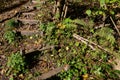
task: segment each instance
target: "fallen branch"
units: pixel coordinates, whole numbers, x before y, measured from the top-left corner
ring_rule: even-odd
[[[49,49],[53,49],[57,46],[55,45],[53,46],[49,46],[41,48],[39,51],[41,51]]]
[[[67,64],[61,67],[56,68],[46,73],[44,73],[38,77],[37,76],[37,80],[44,80],[53,76],[63,71],[63,70],[66,71],[71,67]]]
[[[111,16],[110,17],[110,18],[115,28],[119,35],[120,37],[120,32],[116,25]]]
[[[37,20],[31,20],[21,19],[17,19],[20,21],[24,24],[35,25],[33,24],[38,24],[40,22]]]
[[[89,40],[82,37],[76,34],[72,34],[74,35],[72,36],[78,40],[83,41],[81,42],[85,41],[84,44],[86,42],[93,45],[98,47],[99,49],[103,50],[108,53],[113,54],[111,52],[105,49],[101,46],[93,42],[89,41]]]
[[[29,36],[33,35],[38,34],[41,36],[44,34],[40,31],[38,30],[27,31],[29,30],[23,30],[18,32],[22,33],[20,34],[22,35]]]
[[[17,12],[11,16],[4,19],[0,20],[0,23],[2,23],[15,17],[23,13],[30,12],[34,11],[36,9],[29,9],[31,10],[26,10]]]
[[[24,13],[21,14],[25,15],[35,15],[35,13],[31,12],[28,12]]]
[[[37,51],[42,51],[50,49],[55,49],[53,48],[57,47],[57,45],[52,45],[54,46],[47,46],[40,49],[39,48],[35,49],[31,49],[24,53],[27,54]]]
[[[87,41],[81,39],[81,43],[82,42],[87,45],[93,50],[95,50],[95,48],[91,45],[87,43],[89,42],[85,42]]]
[[[98,26],[95,26],[95,29],[99,29],[103,27],[110,26],[110,24],[105,24],[103,23]]]
[[[26,4],[28,1],[29,0],[21,0],[23,1],[19,0],[12,0],[14,1],[9,0],[5,1],[6,0],[0,0],[0,14],[5,13],[3,12],[9,11],[16,8]]]
[[[39,4],[45,4],[47,0],[40,1],[34,0],[32,0],[32,3],[36,5]]]

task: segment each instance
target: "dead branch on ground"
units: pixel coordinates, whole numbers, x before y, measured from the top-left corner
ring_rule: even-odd
[[[22,34],[21,35],[25,36],[29,36],[39,34],[37,35],[43,36],[43,35],[42,31],[36,30],[31,30],[33,31],[27,30],[18,31]]]
[[[39,20],[33,20],[21,19],[17,19],[20,21],[24,24],[34,25],[39,23]]]
[[[37,80],[44,80],[49,78],[63,71],[63,70],[66,71],[70,68],[70,65],[66,64],[61,67],[56,68],[46,73],[44,73],[38,77],[37,76]]]
[[[89,40],[82,37],[76,34],[72,34],[74,35],[72,36],[78,40],[82,41],[83,42],[84,40],[84,44],[86,42],[89,44],[96,46],[100,49],[108,53],[113,54],[111,52],[105,49],[101,46],[91,41],[89,41]]]
[[[42,51],[46,50],[53,49],[59,45],[51,45],[53,46],[48,46],[41,48],[42,47],[35,49],[31,49],[27,51],[27,53],[25,51],[25,54],[28,54],[36,51]]]
[[[111,20],[115,28],[119,35],[120,37],[120,32],[116,25],[111,16],[110,15],[110,20]]]

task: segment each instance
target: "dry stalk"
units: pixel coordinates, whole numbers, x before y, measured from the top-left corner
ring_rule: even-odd
[[[66,5],[68,5],[68,1],[66,0],[55,0],[55,4],[53,10],[53,14],[58,15],[59,15],[59,19],[62,20],[65,18],[68,10],[68,6]],[[62,2],[65,1],[62,5],[61,2]],[[55,19],[54,17],[53,19]]]
[[[74,35],[72,36],[78,40],[83,41],[81,42],[85,41],[84,44],[86,42],[92,45],[96,46],[100,49],[108,53],[113,54],[111,52],[105,49],[101,46],[93,42],[89,41],[89,40],[82,37],[76,34],[72,34]]]
[[[95,50],[95,48],[91,45],[87,43],[89,42],[85,42],[87,41],[81,39],[81,43],[82,42],[87,45],[93,50]]]
[[[120,37],[120,32],[116,25],[111,16],[110,17],[110,18],[115,28],[119,35]]]
[[[65,18],[68,10],[68,6],[66,5],[68,5],[67,0],[65,0],[65,4],[64,4],[61,16],[61,20]]]
[[[55,15],[53,19],[57,19],[56,18],[55,16],[60,14],[60,12],[61,0],[55,0],[55,6],[54,4],[53,14]],[[57,17],[60,18],[60,17],[61,16]]]
[[[65,9],[64,18],[65,18],[68,10],[68,6],[67,5]]]

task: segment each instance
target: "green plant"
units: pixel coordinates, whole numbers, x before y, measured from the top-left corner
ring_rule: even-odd
[[[11,71],[14,75],[20,74],[18,73],[24,73],[25,72],[25,68],[26,64],[25,61],[25,57],[24,57],[19,53],[21,52],[15,52],[17,53],[13,53],[9,56],[11,57],[8,57],[7,68],[8,66],[9,70],[8,75]]]
[[[18,25],[22,24],[18,21],[14,19],[11,19],[6,22],[6,27],[16,28],[20,26]]]
[[[114,38],[114,33],[113,30],[107,27],[104,27],[95,31],[94,36],[97,37],[97,38],[102,37],[100,39],[98,39],[99,41],[98,41],[100,44],[103,44],[103,43],[106,44],[108,46],[108,45],[110,46],[115,44],[115,38]],[[103,38],[104,38],[104,39]],[[106,41],[107,40],[107,41]],[[107,42],[107,43],[106,43]]]
[[[108,52],[103,52],[105,51],[98,48],[94,45],[88,43],[86,44],[85,44],[81,42],[83,41],[79,42],[72,37],[73,33],[76,33],[82,36],[90,41],[92,41],[101,46],[112,52],[114,51],[115,40],[114,35],[114,30],[108,27],[103,27],[99,29],[94,29],[93,24],[94,24],[93,20],[90,20],[86,22],[84,19],[78,19],[72,20],[69,18],[67,18],[62,21],[58,23],[50,23],[42,25],[42,28],[40,25],[40,28],[43,32],[44,30],[44,39],[46,44],[55,45],[59,45],[60,47],[60,48],[52,50],[51,53],[53,56],[54,54],[53,58],[56,58],[57,56],[58,61],[57,59],[58,66],[61,66],[63,64],[68,64],[72,67],[66,72],[62,72],[59,74],[58,75],[61,79],[66,80],[71,80],[73,79],[78,80],[88,78],[89,78],[90,75],[93,79],[117,79],[118,77],[117,75],[113,77],[111,74],[115,75],[116,73],[116,71],[112,68],[112,64],[107,61],[110,61],[108,60],[113,58],[113,56],[112,56],[114,53],[110,55]],[[94,50],[89,47],[89,45],[91,45],[94,49]],[[42,51],[44,52],[42,53],[48,53],[46,52]]]
[[[16,37],[16,33],[12,31],[7,31],[4,33],[4,37],[8,42],[9,43],[13,43],[14,42],[16,38],[14,37]]]
[[[40,30],[42,30],[45,36],[43,37],[47,40],[45,41],[48,42],[51,44],[58,44],[59,43],[59,39],[63,37],[63,36],[70,37],[71,37],[73,32],[75,31],[76,27],[77,26],[75,22],[69,18],[67,18],[61,22],[57,23],[50,22],[46,24],[41,24],[40,26]]]
[[[96,6],[94,6],[86,10],[86,14],[91,18],[96,18],[94,17],[102,16],[103,18],[104,21],[106,17],[106,16],[110,15],[114,16],[116,12],[115,10],[116,6],[119,6],[120,5],[120,1],[118,0],[100,0],[97,2],[96,0],[94,1],[100,4]],[[91,4],[92,4],[92,3],[91,2]]]

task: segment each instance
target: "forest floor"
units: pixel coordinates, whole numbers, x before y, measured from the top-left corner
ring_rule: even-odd
[[[0,68],[1,75],[0,75],[1,80],[5,80],[9,79],[5,77],[4,74],[5,69],[4,68],[2,69],[3,65],[5,68],[6,64],[5,64],[7,61],[7,57],[12,53],[14,53],[18,51],[23,50],[26,52],[24,53],[30,53],[30,54],[29,59],[31,64],[30,69],[31,67],[30,74],[27,76],[30,76],[34,74],[36,72],[44,73],[52,69],[54,69],[55,65],[53,61],[49,59],[49,54],[47,55],[42,55],[39,59],[33,60],[31,59],[35,56],[39,54],[36,54],[41,52],[34,53],[34,50],[35,51],[37,50],[45,47],[43,43],[42,44],[42,40],[41,36],[42,34],[39,30],[38,32],[39,27],[39,23],[40,23],[42,18],[38,17],[41,16],[43,14],[47,14],[47,8],[49,11],[52,9],[48,9],[51,7],[42,6],[41,9],[35,9],[36,5],[36,4],[28,3],[24,4],[19,7],[16,7],[16,8],[9,11],[9,10],[1,14],[0,15],[0,23],[1,21],[0,26],[1,24],[0,31],[1,31],[0,34],[0,64],[1,70]],[[14,45],[16,44],[8,44],[8,42],[3,39],[3,36],[8,26],[5,25],[8,20],[11,20],[9,19],[19,20],[23,22],[23,24],[14,29],[15,31],[20,32],[24,36],[28,36],[19,41],[21,42],[15,42],[18,44]],[[44,4],[44,0],[39,4],[39,2],[37,5],[42,5]],[[29,52],[33,52],[33,55],[32,53],[31,53]],[[45,10],[44,12],[42,11]],[[47,15],[43,15],[45,16]],[[46,10],[45,8],[46,7]]]
[[[9,76],[6,76],[6,73],[8,69],[6,64],[9,56],[13,53],[15,53],[19,51],[24,55],[26,56],[29,64],[29,69],[28,73],[22,74],[22,73],[17,76],[19,77],[15,77],[16,79],[21,80],[27,80],[34,79],[34,77],[38,76],[41,74],[46,73],[57,68],[58,67],[57,63],[58,59],[59,59],[57,55],[53,58],[54,55],[49,52],[57,45],[51,45],[45,44],[44,39],[43,40],[44,33],[38,29],[40,29],[40,24],[44,22],[47,22],[45,23],[52,21],[52,17],[54,17],[51,15],[53,8],[53,3],[46,0],[42,0],[39,2],[38,2],[35,0],[32,2],[34,3],[28,2],[24,3],[26,4],[21,4],[20,6],[10,10],[10,9],[1,13],[0,14],[0,79],[3,80],[7,80],[14,75],[10,74]],[[18,40],[11,44],[5,39],[4,38],[4,34],[9,28],[10,23],[9,22],[13,20],[20,23],[19,24],[11,29],[15,32],[17,32],[17,35],[21,37],[19,38],[18,38],[16,39]],[[120,45],[120,37],[119,37],[117,38],[116,39],[116,44]],[[117,28],[119,29],[120,32],[120,24],[117,24]],[[115,68],[120,70],[120,66],[115,66]],[[46,50],[47,54],[43,54],[42,52]],[[99,25],[99,21],[95,23],[95,25]],[[76,15],[80,16],[78,12],[77,14],[73,14],[73,16]],[[64,48],[64,45],[60,44],[59,43],[60,48],[62,45]],[[120,60],[118,60],[117,63],[120,64]],[[70,48],[66,47],[66,50]],[[116,34],[118,34],[117,31]],[[120,15],[119,16],[120,18]],[[20,36],[21,35],[23,36]]]

